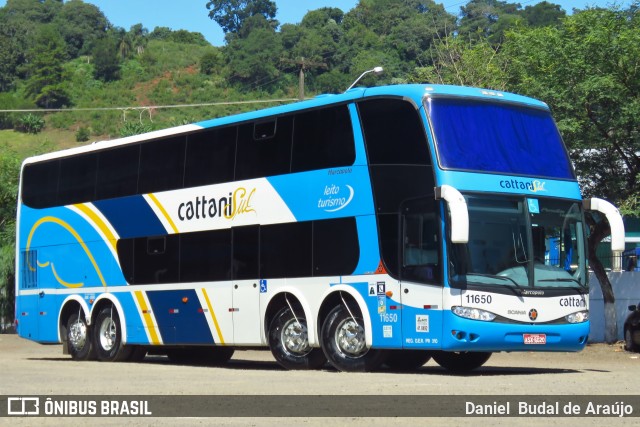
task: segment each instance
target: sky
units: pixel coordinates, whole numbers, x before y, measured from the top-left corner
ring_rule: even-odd
[[[209,42],[216,46],[222,46],[224,42],[224,34],[218,25],[208,17],[208,11],[206,7],[207,0],[84,0],[85,2],[96,5],[106,16],[113,25],[127,29],[136,24],[140,23],[151,32],[157,26],[170,28],[174,30],[184,29],[189,31],[202,33]],[[276,18],[281,24],[288,23],[294,24],[299,23],[307,12],[323,7],[337,7],[347,12],[357,5],[358,0],[274,0],[278,9]],[[630,5],[631,0],[548,0],[549,2],[560,5],[568,14],[575,8],[581,9],[591,6],[597,6],[606,7],[612,4]],[[448,12],[457,15],[461,6],[466,4],[469,0],[434,0],[438,3],[442,3]],[[519,2],[523,8],[540,2],[540,0],[506,0],[511,3]],[[0,8],[6,4],[6,0],[0,0]]]

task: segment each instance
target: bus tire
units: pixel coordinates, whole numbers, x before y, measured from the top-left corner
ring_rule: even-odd
[[[365,340],[365,331],[364,322],[359,312],[353,310],[349,311],[342,305],[337,305],[327,316],[322,326],[321,333],[322,350],[330,363],[338,370],[348,372],[365,372],[377,369],[384,363],[389,351],[367,348]]]
[[[428,362],[431,358],[431,352],[426,350],[391,350],[385,362],[386,366],[395,371],[411,371],[416,370]]]
[[[91,329],[87,323],[83,312],[78,313],[72,313],[67,321],[66,332],[67,349],[73,360],[82,361],[95,359],[96,355],[92,344]]]
[[[455,372],[464,372],[473,370],[483,365],[490,357],[492,353],[490,352],[456,352],[438,351],[433,353],[433,359],[442,367]]]
[[[640,346],[637,345],[633,340],[633,333],[630,328],[626,328],[625,330],[624,337],[624,349],[627,351],[632,352],[636,352],[640,351]]]
[[[122,331],[117,309],[114,307],[105,307],[97,315],[93,329],[93,344],[99,361],[120,361],[128,359],[132,350],[132,346],[125,346],[122,342]]]
[[[297,319],[289,307],[285,307],[278,312],[271,322],[269,328],[269,346],[272,353],[277,362],[286,369],[291,370],[309,370],[318,369],[324,365],[327,360],[323,352],[320,348],[313,348],[309,345],[307,323],[305,318],[299,315]],[[303,311],[299,309],[299,314],[304,315]]]

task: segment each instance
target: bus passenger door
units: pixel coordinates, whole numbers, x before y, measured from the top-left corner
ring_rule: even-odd
[[[411,349],[432,348],[439,348],[441,344],[442,322],[442,301],[441,254],[439,234],[439,217],[436,210],[436,202],[432,199],[417,199],[403,204],[401,219],[401,245],[400,252],[403,348]]]
[[[233,227],[232,286],[232,305],[231,309],[233,320],[233,342],[237,345],[260,345],[260,311],[259,302],[260,298],[259,275],[259,226]]]

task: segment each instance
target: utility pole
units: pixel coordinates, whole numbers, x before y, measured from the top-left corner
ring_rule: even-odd
[[[327,65],[324,63],[320,63],[311,61],[302,57],[300,59],[296,60],[283,59],[282,62],[293,64],[299,66],[299,71],[298,94],[299,100],[305,100],[304,90],[305,92],[305,71],[314,68],[319,68],[326,69]]]

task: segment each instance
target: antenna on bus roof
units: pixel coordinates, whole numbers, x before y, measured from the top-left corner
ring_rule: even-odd
[[[366,75],[372,72],[376,74],[377,75],[379,75],[383,73],[383,67],[379,66],[376,67],[370,70],[368,70],[364,72],[347,88],[345,92],[349,91],[351,89]]]

